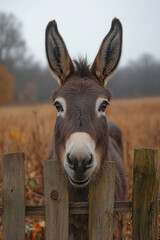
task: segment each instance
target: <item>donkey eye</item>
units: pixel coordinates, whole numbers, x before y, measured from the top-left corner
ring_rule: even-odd
[[[61,104],[57,101],[54,103],[54,105],[56,108],[58,112],[63,112],[63,108]]]
[[[109,106],[109,102],[105,101],[103,101],[98,110],[100,112],[104,112],[107,106],[108,104]]]

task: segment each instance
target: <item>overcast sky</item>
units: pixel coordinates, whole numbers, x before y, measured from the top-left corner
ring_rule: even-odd
[[[156,58],[160,60],[160,0],[109,0],[111,1],[103,0],[29,0],[25,1],[19,0],[0,0],[0,11],[15,14],[23,24],[23,34],[28,46],[30,52],[34,55],[36,60],[40,61],[42,64],[46,64],[46,61],[44,43],[45,30],[47,23],[54,18],[57,22],[59,30],[68,48],[71,58],[75,58],[80,55],[84,56],[87,55],[89,62],[93,61],[99,48],[101,42],[110,29],[112,18],[117,17],[122,21],[124,36],[122,57],[121,60],[121,65],[127,64],[129,60],[135,60],[144,53],[152,54]]]

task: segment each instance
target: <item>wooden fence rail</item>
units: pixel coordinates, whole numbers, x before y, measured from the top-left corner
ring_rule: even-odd
[[[115,162],[106,162],[101,179],[97,184],[91,184],[89,192],[89,202],[75,202],[69,203],[69,197],[67,184],[60,171],[57,162],[53,160],[46,160],[44,166],[44,193],[45,205],[34,206],[25,205],[25,166],[24,153],[20,153],[4,154],[2,164],[3,187],[2,188],[2,206],[0,206],[0,215],[2,215],[3,239],[6,240],[25,240],[25,216],[29,216],[33,215],[40,216],[45,216],[46,226],[46,240],[68,240],[69,218],[69,214],[89,214],[89,240],[111,240],[113,235],[113,223],[114,211],[125,212],[132,212],[133,228],[133,240],[156,240],[158,231],[158,211],[160,203],[158,199],[159,173],[158,164],[158,150],[154,149],[136,149],[134,157],[133,188],[133,197],[132,202],[114,202],[115,182]]]

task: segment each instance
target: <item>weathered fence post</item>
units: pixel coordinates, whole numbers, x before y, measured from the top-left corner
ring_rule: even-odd
[[[90,185],[89,196],[89,239],[92,240],[109,240],[113,239],[113,216],[114,210],[115,178],[115,163],[110,161],[108,161],[107,163],[106,161],[103,171],[104,171],[97,185],[93,183]]]
[[[59,166],[57,161],[52,159],[50,160],[45,160],[44,169],[44,186],[45,208],[46,230],[46,240],[68,240],[69,224],[69,203],[68,188],[67,183],[68,182],[63,179],[63,173],[60,173],[60,171]]]
[[[3,240],[24,240],[25,238],[25,158],[24,153],[12,153],[8,154],[3,154],[2,169],[3,182],[2,199],[2,203],[4,208],[2,217],[3,221],[2,220],[3,228]]]
[[[154,149],[136,149],[134,152],[134,165],[133,188],[133,201],[132,205],[133,223],[133,240],[157,240],[158,214],[158,185],[159,181],[158,158],[158,150]]]

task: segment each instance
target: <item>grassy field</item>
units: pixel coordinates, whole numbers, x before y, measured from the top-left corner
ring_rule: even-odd
[[[2,159],[3,153],[22,151],[26,153],[26,178],[34,178],[36,182],[31,182],[27,181],[26,186],[26,195],[27,203],[35,203],[43,204],[42,191],[43,193],[42,181],[38,181],[38,179],[42,179],[43,169],[43,162],[47,156],[51,145],[51,141],[53,133],[56,116],[56,112],[51,103],[32,106],[34,105],[28,106],[29,105],[19,106],[4,106],[0,108],[0,154]],[[135,148],[160,148],[160,98],[155,98],[131,99],[115,100],[111,101],[111,104],[106,111],[107,117],[118,123],[122,130],[124,143],[124,157],[128,186],[128,194],[127,199],[131,199],[132,191],[132,171],[134,151]],[[37,185],[36,186],[33,192],[32,190],[33,185]],[[42,218],[41,225],[44,225],[44,220]],[[41,240],[42,238],[36,238]],[[27,223],[28,225],[29,219]]]

